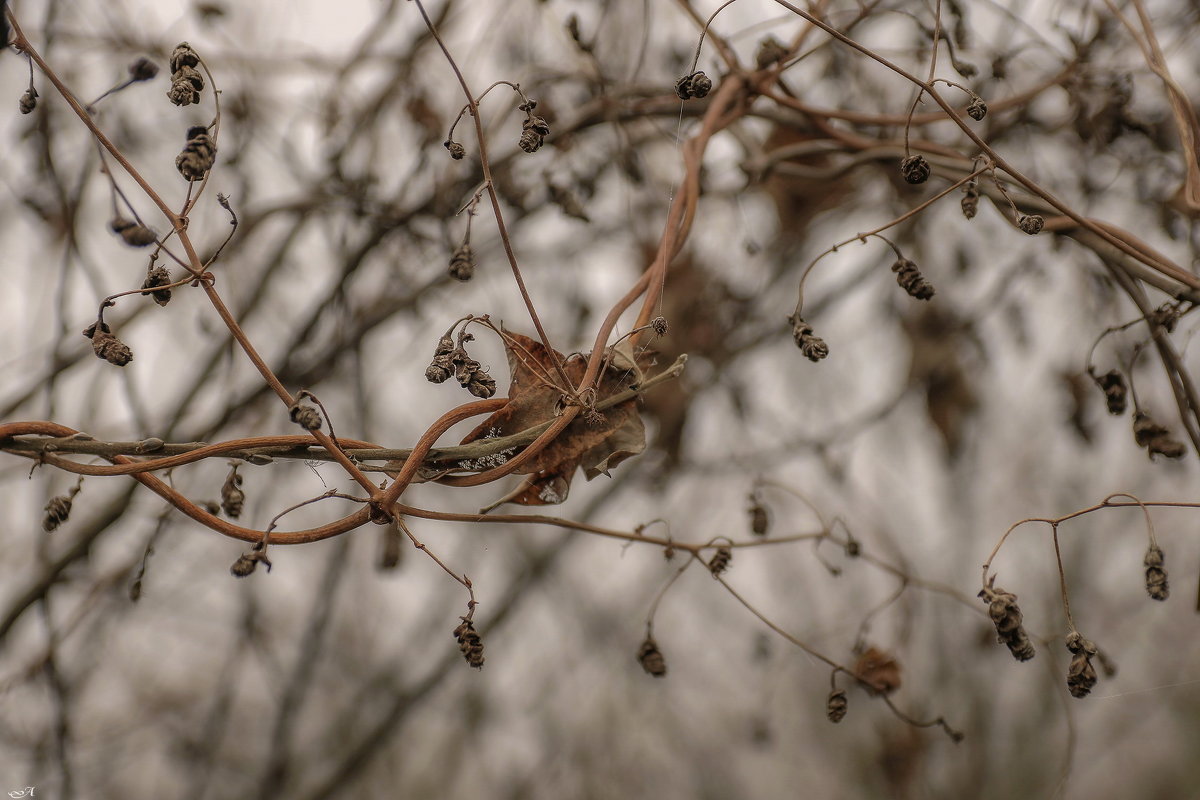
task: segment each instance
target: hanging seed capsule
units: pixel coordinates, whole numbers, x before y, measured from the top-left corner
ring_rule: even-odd
[[[1036,235],[1044,228],[1044,218],[1036,214],[1032,215],[1023,215],[1019,216],[1017,222],[1020,229],[1028,235]]]
[[[920,184],[925,182],[929,177],[931,173],[931,167],[925,158],[920,155],[910,155],[902,160],[900,167],[901,174],[907,183],[914,184]]]

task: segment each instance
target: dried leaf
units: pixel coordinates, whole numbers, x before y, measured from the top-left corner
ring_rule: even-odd
[[[874,647],[870,647],[859,656],[854,668],[854,675],[867,684],[872,694],[889,694],[901,686],[900,667],[897,661],[889,654]]]
[[[567,497],[576,467],[582,467],[588,480],[608,472],[624,460],[642,452],[645,447],[645,430],[634,398],[597,413],[589,422],[581,414],[538,454],[517,471],[531,476],[507,501],[527,505],[546,505],[562,503]],[[556,352],[547,350],[541,343],[523,335],[506,333],[511,379],[507,404],[482,423],[463,440],[464,444],[492,436],[507,436],[553,420],[563,412],[564,392],[554,382],[557,378],[556,361],[574,384],[578,384],[586,370],[587,357],[577,356],[568,359]],[[645,355],[636,356],[627,351],[611,354],[611,364],[605,371],[597,389],[597,402],[638,384],[650,359]]]

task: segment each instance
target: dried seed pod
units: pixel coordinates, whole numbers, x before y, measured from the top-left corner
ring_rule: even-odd
[[[131,349],[123,342],[106,330],[94,331],[91,337],[94,351],[97,356],[117,366],[125,366],[134,358]]]
[[[156,77],[159,71],[158,65],[146,57],[140,57],[129,65],[128,70],[132,81],[139,82],[148,81]]]
[[[536,132],[527,129],[522,132],[518,143],[520,148],[527,153],[535,153],[541,146],[544,140]]]
[[[664,677],[667,673],[667,667],[664,656],[660,652],[654,639],[649,634],[639,648],[637,658],[643,669],[649,674],[657,678]]]
[[[967,110],[968,115],[973,119],[977,121],[981,120],[986,116],[988,109],[986,104],[980,96],[972,94]]]
[[[930,177],[931,171],[931,167],[925,158],[920,155],[910,155],[903,159],[900,165],[900,171],[905,181],[911,184],[919,184],[923,183]]]
[[[1127,395],[1128,391],[1125,379],[1122,373],[1114,369],[1103,375],[1094,379],[1099,388],[1104,392],[1107,408],[1110,414],[1117,415],[1123,414],[1127,406]]]
[[[42,522],[43,531],[50,532],[56,530],[60,525],[68,520],[72,507],[74,491],[66,495],[52,497],[43,509],[45,513]]]
[[[254,572],[258,564],[261,563],[266,566],[268,573],[273,565],[266,555],[265,546],[260,542],[254,545],[250,550],[242,554],[231,566],[230,571],[233,576],[240,578],[246,577]]]
[[[135,247],[143,247],[156,243],[157,237],[154,231],[148,227],[123,217],[117,216],[110,221],[109,226],[111,230],[119,235],[126,244]]]
[[[770,521],[770,516],[768,510],[756,495],[751,494],[750,497],[751,504],[749,510],[751,532],[755,535],[761,537],[765,537],[769,531]]]
[[[488,399],[495,395],[497,388],[496,381],[488,374],[481,370],[477,369],[470,376],[466,387],[471,394],[482,399]]]
[[[167,94],[172,103],[179,106],[185,106],[200,102],[200,94],[205,84],[203,76],[196,67],[201,63],[199,57],[187,42],[181,42],[172,52],[169,63],[172,74],[172,83]]]
[[[827,699],[826,715],[830,722],[835,723],[839,723],[845,718],[848,708],[848,700],[846,692],[841,689],[834,689],[829,695]]]
[[[1024,232],[1029,235],[1036,235],[1044,228],[1044,218],[1036,214],[1032,215],[1020,215],[1017,221],[1018,227]]]
[[[712,83],[702,70],[678,79],[675,88],[676,93],[679,98],[685,100],[692,98],[704,98],[712,88]]]
[[[226,478],[221,490],[221,508],[227,516],[233,519],[240,517],[244,506],[245,494],[240,488],[243,481],[242,476],[236,472],[238,468],[234,467]]]
[[[464,242],[453,254],[449,264],[449,275],[459,281],[469,281],[474,275],[476,263],[472,249],[468,243]]]
[[[217,150],[216,143],[209,137],[207,126],[193,126],[187,130],[187,139],[184,149],[177,157],[175,162],[177,169],[184,178],[189,181],[202,181],[214,164]]]
[[[455,348],[453,340],[448,334],[439,339],[432,362],[426,371],[426,379],[433,383],[441,383],[447,380],[453,372],[453,355]]]
[[[715,578],[728,570],[732,559],[732,549],[727,545],[723,545],[718,547],[707,565],[711,574]]]
[[[1067,683],[1070,694],[1077,698],[1082,698],[1087,696],[1098,681],[1098,677],[1095,669],[1091,662],[1091,658],[1097,654],[1097,646],[1075,630],[1066,636],[1066,647],[1073,655],[1068,668]]]
[[[452,159],[457,160],[462,160],[465,156],[465,147],[459,142],[449,139],[447,139],[443,144],[448,151]]]
[[[484,663],[483,646],[481,638],[474,628],[473,623],[470,619],[462,617],[462,622],[455,628],[453,635],[459,643],[461,652],[469,665],[477,669],[481,669]]]
[[[27,115],[33,112],[36,108],[39,95],[35,87],[30,86],[22,95],[19,101],[19,110],[22,115]]]
[[[669,327],[667,320],[663,316],[658,316],[651,320],[650,325],[655,334],[660,337],[665,336],[668,331]]]
[[[530,130],[542,137],[550,135],[550,128],[547,122],[543,117],[535,115],[529,115],[523,123],[523,130]]]
[[[144,292],[148,291],[156,303],[161,306],[168,304],[172,297],[172,289],[157,288],[172,284],[168,270],[161,265],[150,270],[141,288]]]
[[[1149,456],[1160,455],[1174,459],[1180,458],[1187,452],[1184,444],[1170,437],[1168,429],[1155,421],[1148,413],[1140,411],[1134,414],[1133,427],[1135,439],[1138,445],[1146,448]]]
[[[935,289],[922,275],[914,262],[905,258],[898,258],[891,268],[896,275],[897,283],[911,296],[920,300],[929,300],[935,295]]]
[[[797,315],[793,315],[787,319],[793,326],[793,337],[796,344],[801,350],[805,357],[814,362],[820,361],[828,356],[829,352],[828,346],[823,339],[815,336],[813,328]]]
[[[1148,549],[1144,558],[1146,588],[1150,597],[1155,600],[1164,601],[1168,598],[1169,592],[1167,573],[1165,569],[1165,556],[1163,550],[1156,545],[1151,545]]]
[[[989,615],[996,628],[999,642],[1006,645],[1014,657],[1019,661],[1026,661],[1034,658],[1035,650],[1022,624],[1023,616],[1017,604],[1015,595],[996,588],[985,588],[979,595],[989,606]]]
[[[455,360],[455,376],[459,383],[463,388],[467,388],[476,372],[480,371],[481,367],[479,362],[468,357],[466,358],[460,358]]]
[[[174,73],[184,66],[194,67],[199,64],[199,56],[186,41],[178,44],[173,50],[169,60],[170,69]]]
[[[291,420],[302,428],[310,431],[320,429],[322,425],[322,419],[320,413],[313,406],[298,401],[289,408],[289,415]]]
[[[964,195],[961,201],[961,207],[964,217],[969,220],[976,216],[978,211],[979,198],[978,185],[976,179],[971,179],[964,188]]]

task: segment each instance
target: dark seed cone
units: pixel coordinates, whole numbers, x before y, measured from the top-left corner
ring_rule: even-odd
[[[692,98],[703,98],[709,93],[712,87],[712,83],[702,70],[679,79],[674,87],[678,98],[685,100]]]
[[[472,249],[469,244],[464,242],[454,253],[449,263],[449,275],[459,281],[469,281],[474,275],[476,264]]]
[[[187,141],[183,150],[176,158],[176,166],[181,175],[189,181],[202,181],[214,164],[217,150],[216,144],[212,140],[205,126],[194,126],[187,131]]]
[[[244,506],[245,495],[241,488],[243,477],[235,472],[231,472],[224,483],[221,490],[221,508],[227,516],[233,519],[240,517]]]
[[[657,647],[655,640],[648,635],[638,650],[637,659],[647,673],[657,678],[664,677],[667,673],[667,666],[664,657]]]
[[[112,364],[123,367],[133,360],[132,350],[124,343],[108,331],[101,330],[94,332],[92,338],[93,349],[96,355]]]
[[[163,306],[169,303],[172,298],[172,290],[156,288],[169,285],[171,280],[168,270],[160,266],[150,270],[145,281],[142,286],[142,290],[155,290],[150,292],[153,299],[158,305]]]
[[[1023,617],[1016,601],[1016,595],[998,589],[984,589],[979,596],[989,604],[989,615],[996,628],[999,642],[1006,645],[1014,657],[1019,661],[1026,661],[1034,658],[1035,650],[1022,624]]]
[[[484,663],[483,646],[481,638],[474,629],[472,620],[462,618],[461,624],[454,630],[453,635],[459,643],[460,649],[468,664],[473,668],[481,669]]]
[[[1035,214],[1033,215],[1022,215],[1018,217],[1018,225],[1021,230],[1029,235],[1036,235],[1044,228],[1044,219],[1039,215]]]
[[[495,395],[497,388],[496,381],[488,374],[480,370],[476,370],[471,374],[466,387],[471,394],[482,399],[488,399]]]
[[[453,354],[455,347],[452,338],[448,336],[444,336],[439,339],[432,362],[425,372],[426,379],[433,383],[441,383],[446,381],[453,372]]]
[[[244,553],[231,565],[230,573],[239,578],[247,577],[255,571],[258,564],[262,563],[270,573],[272,565],[265,552],[265,547],[260,543],[253,546],[251,550]]]
[[[919,184],[923,183],[930,177],[931,171],[931,167],[925,158],[920,155],[910,155],[902,160],[900,167],[901,174],[907,183],[914,184]]]
[[[19,103],[19,110],[22,115],[27,115],[33,112],[36,108],[39,95],[36,89],[32,86],[22,94]]]
[[[1160,455],[1173,459],[1179,459],[1187,452],[1184,444],[1171,438],[1169,430],[1158,423],[1145,412],[1138,411],[1134,416],[1133,428],[1135,439],[1138,445],[1146,448],[1149,456]]]
[[[723,545],[717,549],[707,565],[713,577],[717,577],[728,570],[732,559],[732,550],[728,545]]]
[[[830,694],[827,700],[826,715],[830,722],[835,723],[839,723],[845,718],[848,708],[848,699],[845,691],[841,689],[834,689]]]
[[[1165,601],[1169,595],[1169,588],[1167,574],[1165,567],[1165,556],[1163,550],[1155,545],[1151,545],[1147,551],[1144,559],[1146,586],[1147,592],[1152,599],[1159,601]]]
[[[172,83],[166,95],[176,106],[185,106],[200,102],[200,92],[204,89],[205,82],[201,72],[195,68],[199,65],[199,57],[187,42],[183,42],[176,46],[170,58],[170,67],[172,74]]]
[[[459,142],[447,139],[444,143],[444,146],[449,152],[452,159],[457,160],[462,160],[465,156],[465,147]]]
[[[911,296],[920,300],[929,300],[935,295],[935,288],[928,282],[920,272],[915,263],[905,258],[899,258],[892,266],[892,270],[896,275],[897,283]]]
[[[1080,698],[1086,697],[1098,681],[1098,675],[1090,659],[1097,654],[1097,648],[1094,643],[1086,639],[1076,631],[1072,631],[1066,638],[1066,647],[1073,655],[1068,668],[1067,683],[1069,691],[1073,697]]]
[[[964,195],[961,201],[961,207],[964,217],[969,220],[974,218],[977,214],[978,210],[979,198],[978,186],[976,180],[972,180],[966,184],[964,191]]]
[[[43,531],[50,532],[56,530],[60,525],[68,520],[72,505],[72,497],[65,495],[52,497],[44,508],[45,513],[42,522]]]
[[[141,56],[129,65],[128,71],[132,80],[140,82],[151,80],[158,75],[159,69],[158,65],[149,59]]]
[[[820,361],[828,356],[829,348],[825,341],[814,334],[813,328],[800,317],[793,315],[787,319],[793,326],[793,338],[805,357],[814,362]]]
[[[975,95],[972,98],[967,108],[967,112],[970,117],[976,121],[980,121],[986,116],[988,109],[986,103],[979,96]]]
[[[290,407],[289,414],[291,420],[305,430],[316,430],[321,428],[322,424],[321,414],[312,406],[305,403],[298,402]]]
[[[767,508],[755,500],[749,510],[751,525],[751,532],[755,535],[761,537],[765,537],[768,533],[770,522],[770,517]]]
[[[155,243],[157,239],[155,232],[147,226],[139,224],[135,221],[120,217],[115,217],[109,224],[110,229],[119,235],[126,244],[135,247],[144,247]]]
[[[660,337],[666,335],[669,328],[668,322],[663,316],[658,316],[651,321],[650,325],[655,334]]]
[[[540,149],[544,139],[532,130],[524,130],[521,135],[518,143],[520,148],[527,153],[533,153]]]
[[[1110,414],[1117,415],[1123,414],[1127,407],[1127,397],[1128,391],[1125,379],[1122,373],[1114,369],[1103,375],[1094,379],[1099,388],[1104,392],[1107,408]]]

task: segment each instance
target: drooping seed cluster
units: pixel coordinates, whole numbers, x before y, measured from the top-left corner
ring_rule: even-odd
[[[472,279],[475,273],[476,263],[473,251],[469,243],[463,242],[455,251],[450,260],[448,270],[449,275],[456,280],[464,282]]]
[[[977,215],[979,200],[978,181],[973,178],[968,181],[963,190],[964,195],[961,201],[961,209],[964,216],[967,220],[973,219]]]
[[[291,420],[302,428],[309,431],[321,429],[322,424],[322,419],[320,414],[314,406],[298,401],[289,407],[289,415]]]
[[[150,269],[141,288],[144,292],[148,292],[156,303],[161,306],[168,304],[172,297],[172,290],[159,287],[169,286],[172,282],[168,270],[160,265]]]
[[[462,621],[453,632],[454,638],[458,641],[460,649],[465,659],[470,666],[477,669],[481,669],[484,663],[483,646],[481,636],[475,631],[472,620],[462,616]]]
[[[206,85],[203,76],[197,68],[200,62],[199,56],[187,42],[181,42],[172,52],[169,62],[172,75],[172,82],[167,94],[172,103],[178,106],[185,106],[200,102],[200,93]]]
[[[694,98],[700,99],[708,95],[712,87],[712,82],[703,71],[698,71],[680,78],[676,83],[675,90],[678,97],[683,100]]]
[[[814,362],[820,361],[828,356],[829,348],[825,341],[815,335],[814,329],[799,316],[794,314],[788,318],[788,322],[793,325],[793,337],[796,344],[801,350],[805,357]]]
[[[230,567],[231,574],[239,578],[247,577],[255,571],[259,563],[263,564],[269,573],[273,565],[266,554],[266,548],[263,542],[258,542],[248,551],[243,553]]]
[[[155,243],[157,239],[155,232],[150,228],[135,221],[117,215],[110,221],[109,226],[112,231],[120,236],[124,243],[134,247],[144,247]]]
[[[475,338],[464,331],[458,335],[457,345],[448,333],[439,339],[433,358],[425,373],[427,380],[433,383],[443,383],[453,374],[463,388],[467,389],[472,395],[485,399],[492,397],[496,391],[496,381],[481,366],[477,360],[472,359],[466,351],[464,345]]]
[[[770,516],[768,510],[762,502],[757,493],[751,493],[749,497],[750,503],[748,511],[750,519],[750,527],[753,535],[761,537],[765,537],[769,531],[770,521]]]
[[[125,366],[133,360],[133,355],[131,349],[111,332],[111,328],[106,323],[98,322],[90,325],[83,331],[83,335],[92,340],[93,350],[97,356],[117,366]]]
[[[527,153],[535,153],[542,145],[545,137],[550,134],[549,126],[544,118],[532,113],[538,104],[531,100],[520,105],[519,109],[525,112],[526,116],[522,126],[522,133],[519,140],[519,147]]]
[[[918,154],[906,156],[901,162],[900,167],[901,174],[905,181],[911,184],[921,184],[929,179],[931,172],[931,167],[927,160],[922,156]]]
[[[1098,681],[1098,675],[1090,660],[1097,655],[1098,649],[1093,642],[1085,638],[1077,631],[1073,630],[1067,635],[1065,645],[1073,655],[1068,668],[1067,683],[1070,694],[1074,697],[1081,698],[1086,697]]]
[[[1127,398],[1128,390],[1124,376],[1120,371],[1114,369],[1098,377],[1093,376],[1094,381],[1104,393],[1107,408],[1109,413],[1115,415],[1120,415],[1124,413],[1127,407]]]
[[[241,488],[244,479],[237,471],[236,464],[231,470],[223,484],[221,491],[221,508],[227,516],[233,519],[239,518],[244,508],[245,495]]]
[[[20,97],[18,106],[21,114],[26,115],[32,113],[36,108],[39,95],[35,87],[31,86]]]
[[[663,655],[658,648],[655,640],[649,634],[639,648],[637,655],[638,662],[647,673],[657,678],[665,677],[667,673],[667,666]]]
[[[207,126],[193,126],[188,129],[186,142],[183,150],[176,158],[176,168],[186,180],[193,182],[203,180],[214,164],[217,150],[216,144],[210,137]]]
[[[1180,459],[1186,452],[1186,446],[1181,442],[1170,437],[1170,430],[1160,424],[1145,411],[1137,411],[1134,416],[1133,423],[1133,429],[1135,440],[1138,446],[1146,448],[1149,458],[1159,454],[1172,459]]]
[[[724,545],[717,548],[707,565],[710,572],[714,578],[719,576],[728,570],[732,560],[732,550],[728,545]]]
[[[915,263],[906,258],[898,258],[892,266],[892,270],[896,275],[897,282],[910,296],[920,300],[929,300],[934,296],[935,290],[933,286],[922,274]]]
[[[1144,559],[1146,589],[1151,598],[1158,601],[1165,601],[1169,595],[1168,577],[1165,567],[1165,556],[1163,550],[1156,545],[1151,545],[1146,552]]]
[[[827,698],[826,715],[830,722],[835,723],[839,723],[845,718],[848,708],[848,699],[845,690],[841,689],[833,689]]]
[[[998,588],[987,587],[980,592],[980,596],[989,606],[989,616],[996,628],[999,642],[1006,645],[1014,657],[1019,661],[1026,661],[1034,658],[1035,650],[1023,626],[1023,616],[1017,604],[1015,595]]]
[[[51,532],[67,521],[71,512],[74,497],[79,493],[82,480],[69,490],[67,494],[55,496],[50,499],[44,508],[44,515],[42,521],[42,527],[44,531]]]

